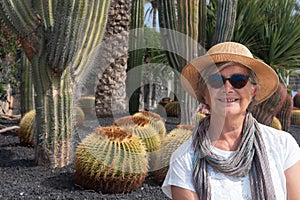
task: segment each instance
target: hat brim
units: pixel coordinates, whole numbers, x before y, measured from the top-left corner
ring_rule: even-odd
[[[200,76],[200,72],[205,68],[214,64],[224,62],[234,62],[239,63],[249,68],[256,73],[259,83],[260,88],[258,92],[255,97],[255,100],[260,103],[264,101],[270,97],[276,90],[279,84],[279,80],[277,75],[275,71],[271,67],[265,63],[257,59],[235,54],[224,53],[217,54],[205,55],[194,59],[187,64],[182,71],[181,75],[181,82],[183,87],[191,96],[196,98],[200,103],[202,99],[198,87],[198,83]]]

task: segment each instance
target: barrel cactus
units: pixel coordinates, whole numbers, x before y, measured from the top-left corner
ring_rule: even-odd
[[[22,146],[26,146],[33,147],[34,144],[33,137],[34,124],[36,113],[35,109],[32,110],[26,113],[25,114],[21,120],[19,126],[20,127],[18,131],[18,137],[20,141],[20,145]]]
[[[147,152],[153,152],[159,149],[161,141],[160,136],[158,132],[150,123],[150,119],[148,119],[142,116],[126,116],[119,118],[114,121],[114,125],[124,127],[131,130],[133,134],[139,137],[144,143],[146,147]]]
[[[271,127],[276,128],[274,129],[282,130],[282,126],[281,123],[277,117],[274,117],[272,122]]]
[[[22,146],[26,146],[33,147],[34,145],[34,141],[33,137],[34,131],[34,123],[36,116],[36,110],[34,109],[25,114],[21,120],[19,125],[20,127],[18,131],[18,135],[20,142],[20,143]],[[74,112],[75,118],[74,123],[74,127],[78,127],[83,125],[85,118],[85,116],[81,108],[77,107],[75,107],[75,114]]]
[[[293,111],[292,109],[291,124],[294,125],[300,125],[300,109],[294,109]]]
[[[161,137],[162,139],[166,134],[166,128],[165,123],[162,117],[159,115],[153,112],[144,110],[142,110],[134,114],[134,116],[138,116],[145,117],[148,119],[149,119],[150,124],[156,129]]]
[[[296,93],[296,94],[293,98],[293,106],[299,108],[300,108],[300,92]]]
[[[96,117],[95,106],[95,96],[82,96],[78,101],[78,105],[83,111],[87,117]]]
[[[166,109],[167,116],[174,117],[178,117],[180,112],[180,106],[178,102],[179,101],[174,101],[167,103],[165,106],[165,111]]]
[[[90,189],[104,193],[122,193],[131,191],[140,187],[148,173],[148,159],[145,146],[141,142],[140,138],[132,134],[130,130],[121,127],[113,126],[108,126],[104,127],[95,128],[93,132],[84,139],[81,142],[76,149],[75,156],[75,183],[86,189]]]
[[[173,129],[162,141],[161,147],[160,150],[155,153],[155,157],[153,165],[154,165],[153,170],[154,168],[153,172],[154,180],[160,185],[161,185],[167,173],[169,166],[170,159],[173,152],[182,144],[191,137],[194,126],[190,125],[178,125],[177,128]]]

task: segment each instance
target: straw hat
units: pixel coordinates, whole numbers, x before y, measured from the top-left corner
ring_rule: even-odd
[[[276,90],[278,86],[279,82],[278,76],[274,70],[270,66],[263,62],[257,59],[253,58],[252,54],[247,47],[239,43],[231,42],[223,42],[211,47],[205,55],[194,59],[187,64],[182,71],[181,82],[184,88],[191,96],[195,98],[200,102],[202,101],[201,94],[198,88],[198,82],[200,78],[200,73],[203,69],[216,63],[225,62],[234,62],[239,63],[249,68],[255,72],[258,78],[260,88],[255,98],[257,102],[261,102],[269,98]]]

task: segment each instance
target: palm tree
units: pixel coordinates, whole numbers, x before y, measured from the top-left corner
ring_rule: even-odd
[[[130,0],[111,0],[111,4],[108,13],[108,21],[106,26],[106,30],[102,44],[102,51],[100,61],[104,64],[104,69],[100,68],[97,72],[98,80],[95,96],[96,100],[95,105],[97,118],[117,114],[122,114],[128,111],[126,99],[126,74],[128,54],[129,25],[130,23]]]

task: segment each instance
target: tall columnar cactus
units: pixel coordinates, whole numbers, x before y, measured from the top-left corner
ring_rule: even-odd
[[[10,1],[0,1],[0,16],[8,27],[14,32],[20,36],[22,45],[32,67],[33,82],[35,91],[36,125],[34,138],[35,146],[35,158],[38,164],[54,167],[59,167],[67,165],[72,162],[72,137],[73,129],[71,108],[73,107],[73,94],[77,83],[83,81],[90,69],[94,63],[90,63],[96,53],[96,47],[100,44],[106,22],[107,9],[110,3],[110,0],[56,1],[36,1],[30,0],[26,1],[12,0]]]
[[[212,45],[222,42],[227,41],[231,41],[231,40],[233,36],[235,24],[236,14],[237,4],[238,0],[218,0],[217,20],[215,33],[213,38]]]
[[[145,49],[138,47],[143,47],[144,41],[144,10],[145,0],[133,0],[131,6],[131,17],[130,30],[131,28],[130,34],[129,47],[130,49],[128,63],[128,67],[127,71],[131,70],[135,67],[142,65],[144,61],[144,53]],[[141,83],[142,71],[137,69],[136,73],[127,73],[127,92],[130,97],[129,106],[129,110],[130,114],[133,114],[139,110],[140,87]]]
[[[282,105],[279,111],[276,116],[278,118],[282,125],[282,130],[289,132],[290,130],[291,120],[293,104],[292,97],[290,95],[286,95],[286,96]]]
[[[148,173],[148,160],[145,147],[137,136],[132,135],[130,131],[120,127],[113,126],[109,127],[103,127],[95,128],[94,132],[87,136],[79,145],[76,149],[75,160],[75,182],[86,189],[91,189],[105,193],[117,193],[128,192],[137,188],[140,187]]]
[[[276,91],[270,98],[263,102],[257,105],[251,105],[249,108],[253,115],[259,122],[270,126],[272,123],[274,117],[280,110],[281,109],[287,94],[286,88],[281,84],[280,84]]]
[[[23,116],[28,112],[34,109],[34,92],[32,80],[32,73],[31,64],[23,52],[21,60],[21,82],[20,86],[21,98],[21,115]]]
[[[178,125],[178,127],[174,129],[163,139],[160,150],[156,152],[155,153],[154,161],[153,166],[154,173],[153,173],[155,181],[159,184],[163,184],[162,183],[167,173],[169,166],[170,159],[173,152],[182,144],[191,137],[194,126],[190,125]]]

